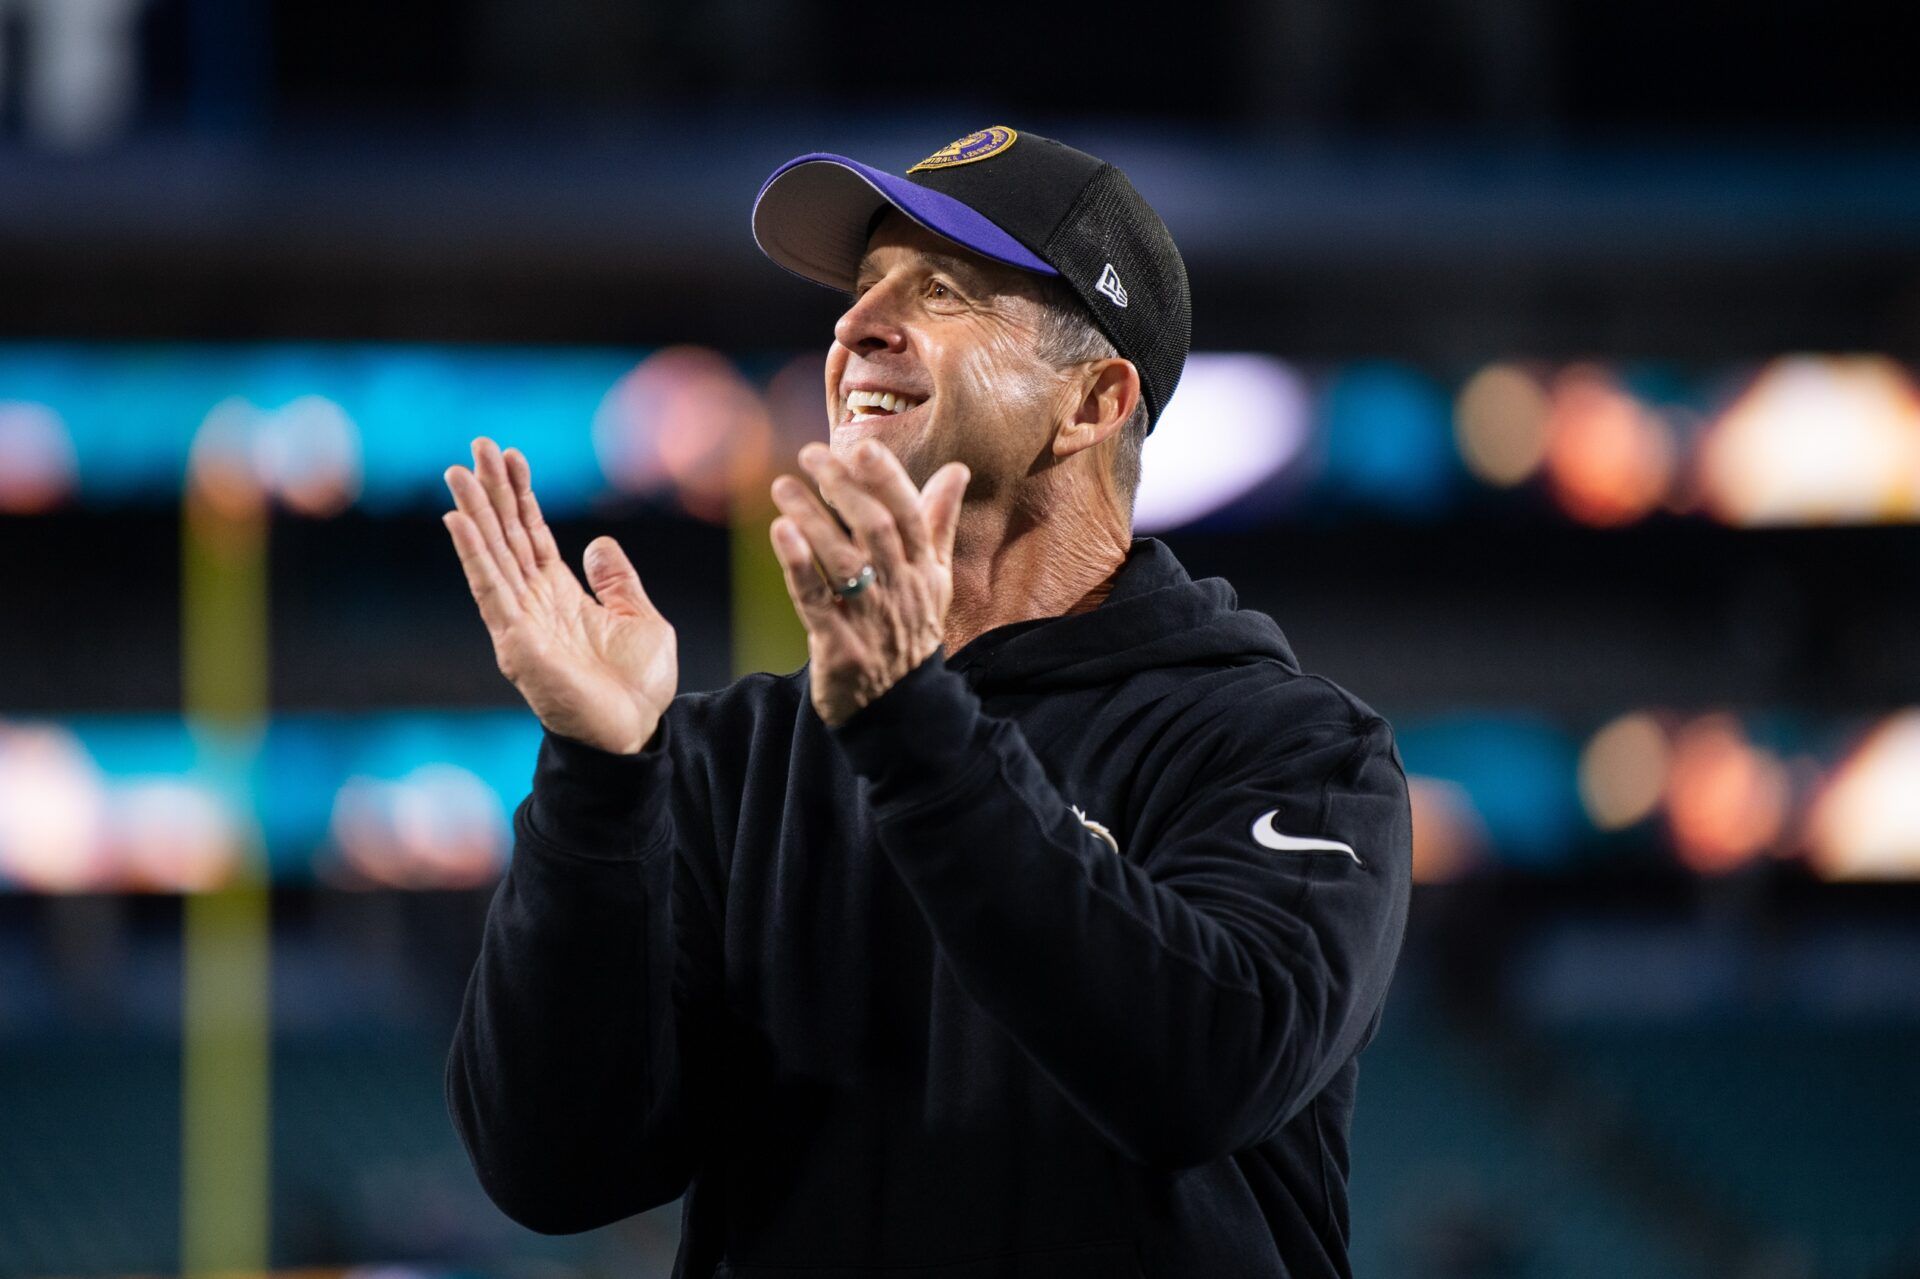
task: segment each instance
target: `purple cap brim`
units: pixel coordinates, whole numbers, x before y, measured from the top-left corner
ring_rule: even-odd
[[[809,153],[783,164],[768,178],[756,198],[752,216],[753,235],[761,250],[777,264],[805,279],[851,293],[875,213],[888,204],[923,227],[989,259],[1048,276],[1059,273],[991,220],[957,199],[845,157],[828,153]]]

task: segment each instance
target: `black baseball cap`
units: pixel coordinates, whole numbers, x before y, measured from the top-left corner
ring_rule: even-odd
[[[837,154],[809,152],[776,168],[757,195],[751,223],[757,244],[775,263],[804,278],[850,294],[877,215],[890,206],[925,228],[991,260],[1063,280],[1087,307],[1098,327],[1139,372],[1151,423],[1156,423],[1179,380],[1190,343],[1191,306],[1185,265],[1165,225],[1117,167],[1054,140],[999,125],[960,137],[898,176]]]

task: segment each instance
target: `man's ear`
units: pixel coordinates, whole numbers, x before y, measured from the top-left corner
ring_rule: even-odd
[[[1062,459],[1103,442],[1118,432],[1132,416],[1140,400],[1141,388],[1138,372],[1131,362],[1123,358],[1113,357],[1090,362],[1081,368],[1078,383],[1080,394],[1067,419],[1054,437],[1053,454]]]

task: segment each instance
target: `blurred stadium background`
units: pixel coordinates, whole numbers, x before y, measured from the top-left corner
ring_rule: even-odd
[[[442,1112],[439,1065],[538,733],[497,674],[440,525],[442,471],[479,432],[523,448],[571,553],[600,531],[620,536],[680,634],[687,688],[803,656],[765,549],[764,479],[820,428],[819,368],[836,303],[764,262],[746,231],[751,193],[780,159],[824,147],[903,167],[954,135],[1004,120],[1120,162],[1180,238],[1194,279],[1197,355],[1147,455],[1138,525],[1278,619],[1309,666],[1347,683],[1394,721],[1415,786],[1418,894],[1385,1034],[1366,1057],[1355,1143],[1354,1256],[1361,1276],[1899,1279],[1920,1271],[1920,107],[1908,45],[1858,7],[1292,0],[1053,12],[994,2],[960,11],[738,0],[687,6],[571,0],[0,0],[0,1276],[280,1271],[563,1276],[667,1273],[676,1209],[566,1240],[519,1231],[484,1203]]]

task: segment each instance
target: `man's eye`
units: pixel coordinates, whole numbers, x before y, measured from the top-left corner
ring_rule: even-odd
[[[928,288],[928,296],[936,298],[946,298],[954,296],[952,290],[943,282],[936,280],[930,282]]]

